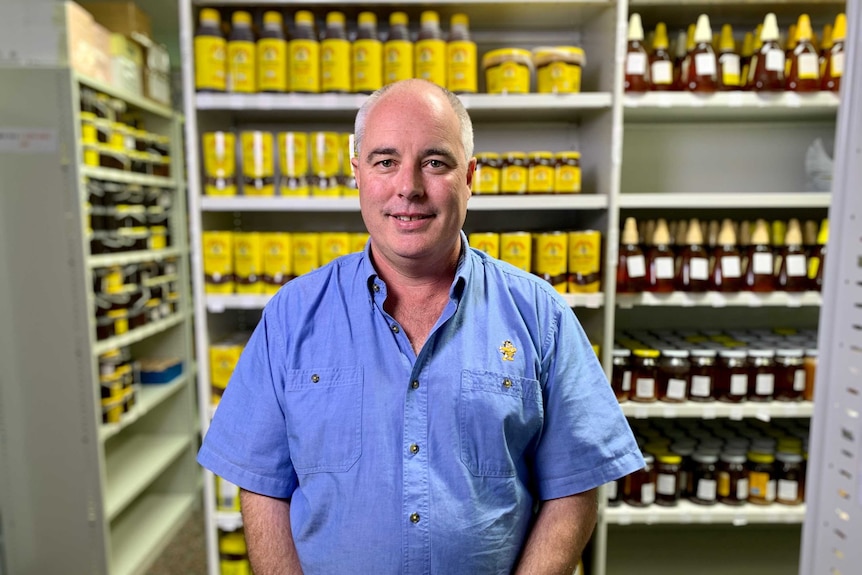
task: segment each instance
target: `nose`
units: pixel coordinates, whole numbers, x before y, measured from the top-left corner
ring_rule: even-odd
[[[399,196],[408,199],[415,199],[424,195],[424,183],[422,175],[422,170],[419,161],[410,163],[405,162],[399,172],[398,191]]]

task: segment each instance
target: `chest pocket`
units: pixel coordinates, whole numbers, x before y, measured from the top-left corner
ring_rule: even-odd
[[[461,380],[459,415],[460,421],[460,446],[462,463],[476,476],[514,476],[527,448],[534,440],[541,427],[543,419],[543,407],[540,384],[537,380],[487,371],[463,370]]]
[[[343,472],[349,470],[361,456],[361,426],[363,379],[361,368],[357,367],[302,370],[289,370],[286,374],[284,389],[285,416],[291,459],[297,474],[321,472]]]

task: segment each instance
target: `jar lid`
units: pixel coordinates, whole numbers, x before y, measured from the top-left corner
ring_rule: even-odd
[[[689,355],[689,351],[684,349],[679,349],[676,348],[672,349],[662,349],[661,352],[662,355],[673,358],[687,358]]]
[[[744,350],[734,349],[727,349],[725,350],[721,350],[719,353],[720,357],[741,359],[746,357],[746,353]]]
[[[690,355],[693,357],[699,357],[714,358],[717,354],[716,350],[699,348],[690,350]]]
[[[501,154],[494,152],[483,152],[481,153],[477,153],[476,156],[477,160],[490,159],[499,159]]]
[[[771,349],[750,349],[748,352],[749,356],[757,358],[773,358],[775,355],[775,350]]]
[[[535,152],[530,152],[529,156],[530,158],[553,159],[553,153],[549,151],[533,151]]]
[[[559,159],[580,159],[582,154],[578,151],[563,151],[555,153],[555,157]]]
[[[696,450],[692,456],[693,460],[700,463],[714,463],[718,461],[718,456],[717,452],[710,451]]]
[[[720,456],[721,461],[729,463],[744,463],[748,460],[744,451],[734,449],[729,449],[722,452]]]
[[[780,451],[776,453],[775,458],[778,461],[784,463],[801,463],[803,460],[803,455],[799,452],[784,451]]]
[[[747,455],[749,460],[755,463],[773,463],[775,459],[775,456],[769,453],[765,453],[754,451],[749,451]]]
[[[638,357],[645,358],[657,358],[660,356],[660,352],[654,349],[638,348],[633,351],[634,355]]]
[[[482,59],[482,67],[486,68],[498,65],[507,62],[514,62],[532,67],[532,54],[529,50],[517,48],[504,48],[490,51],[485,54]]]
[[[94,122],[96,119],[96,114],[93,112],[84,111],[80,112],[80,119],[84,122]]]
[[[646,464],[650,464],[654,462],[654,456],[651,454],[646,452],[642,452],[642,456]]]
[[[614,348],[612,352],[612,357],[627,357],[631,356],[631,350],[627,348]]]
[[[778,356],[799,358],[803,357],[804,353],[802,349],[779,349],[775,350],[775,355]]]
[[[511,151],[509,152],[505,152],[501,155],[505,158],[527,159],[526,158],[527,156],[525,152],[515,151]]]
[[[676,465],[681,463],[682,459],[681,455],[670,453],[664,453],[657,456],[657,461],[663,464]]]
[[[533,58],[536,66],[542,66],[554,62],[561,61],[581,66],[585,66],[585,53],[582,48],[574,46],[555,46],[553,47],[538,47],[533,50]]]
[[[814,348],[809,348],[804,350],[804,352],[806,356],[814,357],[818,357],[819,354],[818,349]]]

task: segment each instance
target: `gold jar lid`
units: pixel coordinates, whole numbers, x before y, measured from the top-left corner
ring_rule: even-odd
[[[558,152],[555,156],[555,158],[562,159],[580,159],[582,154],[578,151],[564,151],[562,152]]]
[[[506,152],[502,154],[503,159],[518,159],[525,160],[527,156],[525,152],[512,151]]]
[[[563,62],[580,66],[585,66],[585,53],[583,49],[575,46],[556,46],[554,47],[543,47],[535,48],[532,53],[533,61],[536,67],[541,67],[556,62]]]
[[[553,152],[545,151],[534,151],[529,154],[530,159],[542,159],[551,160],[554,156]]]
[[[490,51],[485,54],[482,59],[482,65],[483,69],[499,65],[508,62],[512,62],[530,67],[532,67],[532,54],[529,50],[517,48],[503,48]]]
[[[484,152],[478,153],[476,155],[477,160],[481,161],[484,160],[496,160],[500,158],[500,154],[495,152]]]
[[[645,358],[657,358],[660,356],[660,352],[654,349],[638,348],[633,351],[633,354],[638,357]]]

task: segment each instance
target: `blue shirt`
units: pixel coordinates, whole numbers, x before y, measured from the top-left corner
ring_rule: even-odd
[[[369,247],[291,281],[269,301],[224,394],[197,460],[216,474],[252,492],[291,500],[290,519],[295,543],[305,575],[342,573],[465,574],[502,574],[511,572],[532,525],[534,502],[586,491],[643,467],[640,452],[586,336],[566,302],[546,282],[469,247],[462,232],[462,253],[448,303],[417,357],[400,325],[382,308],[388,291],[370,262]]]

